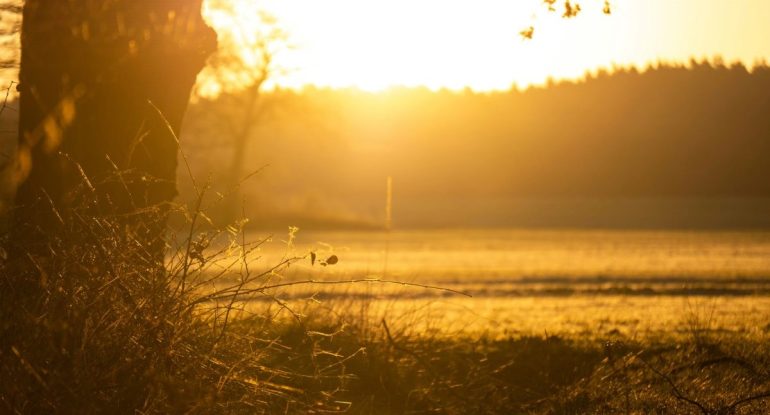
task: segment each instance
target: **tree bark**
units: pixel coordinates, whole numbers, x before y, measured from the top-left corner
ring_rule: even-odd
[[[142,226],[141,239],[161,259],[168,204],[176,194],[177,139],[192,87],[209,54],[216,49],[216,36],[201,18],[201,0],[26,0],[23,12],[20,78],[20,123],[16,179],[19,184],[11,233],[11,254],[43,252],[50,238],[56,237],[74,209],[87,201],[95,212],[122,218],[133,226]]]

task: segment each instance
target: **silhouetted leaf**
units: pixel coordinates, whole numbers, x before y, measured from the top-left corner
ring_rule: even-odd
[[[332,265],[336,264],[339,260],[337,256],[335,255],[331,255],[326,261],[327,264]]]
[[[563,16],[565,18],[571,18],[577,16],[580,11],[581,11],[581,5],[576,3],[573,5],[570,0],[566,0],[564,5],[565,9]]]
[[[522,37],[524,39],[532,39],[534,32],[534,27],[532,26],[529,27],[523,30],[519,33]]]

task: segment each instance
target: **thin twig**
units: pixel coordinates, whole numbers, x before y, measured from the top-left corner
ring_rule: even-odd
[[[397,285],[422,288],[440,291],[448,292],[468,297],[473,297],[468,293],[448,288],[436,286],[392,280],[387,280],[375,278],[364,278],[362,279],[336,280],[331,280],[327,281],[310,279],[263,286],[261,287],[241,291],[239,295],[246,295],[254,293],[262,293],[268,290],[299,285],[335,285],[365,283],[375,283],[393,285]],[[218,300],[231,297],[237,294],[232,293],[221,293],[223,294],[213,296],[203,297],[202,300],[207,301]]]
[[[727,413],[734,413],[737,409],[740,406],[754,401],[759,400],[770,398],[770,391],[766,391],[761,393],[744,398],[741,399],[728,406],[729,412]]]
[[[643,362],[650,370],[663,379],[669,384],[676,399],[690,404],[696,407],[700,410],[702,414],[706,415],[710,415],[712,413],[704,405],[699,402],[685,396],[678,388],[675,383],[671,378],[660,371],[653,366],[644,359],[643,360],[640,356],[639,360]]]

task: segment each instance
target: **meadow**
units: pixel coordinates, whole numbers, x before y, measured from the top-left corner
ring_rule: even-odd
[[[245,320],[282,328],[276,339],[292,349],[309,341],[318,355],[340,359],[321,368],[319,375],[344,367],[332,406],[316,410],[352,413],[540,413],[573,414],[593,413],[760,414],[768,410],[767,340],[770,335],[768,284],[770,233],[754,231],[673,231],[498,229],[447,229],[382,232],[278,232],[254,254],[251,271],[267,278],[258,285],[274,287],[239,304],[234,313]],[[297,258],[289,267],[272,268],[288,258]],[[339,261],[324,265],[319,262],[335,256]]]
[[[4,265],[0,289],[2,365],[0,404],[7,413],[297,413],[405,414],[410,413],[489,414],[513,413],[568,414],[658,413],[663,414],[763,414],[770,410],[770,358],[769,233],[765,231],[679,230],[497,229],[448,229],[336,232],[291,229],[271,232],[250,228],[244,220],[221,230],[193,225],[204,213],[178,207],[192,223],[176,227],[165,266],[160,268],[125,225],[85,208],[62,231],[48,260],[19,274],[12,260]]]
[[[620,333],[632,337],[687,333],[693,319],[699,319],[711,329],[744,332],[766,331],[770,322],[770,233],[757,231],[661,231],[553,229],[457,229],[383,232],[298,232],[288,248],[277,231],[273,243],[265,245],[253,267],[275,263],[283,256],[314,251],[318,257],[338,256],[339,262],[330,266],[312,265],[309,259],[300,261],[281,274],[282,281],[341,281],[371,278],[435,287],[425,288],[386,283],[362,283],[333,286],[303,284],[281,291],[284,301],[305,301],[365,303],[378,319],[414,313],[423,317],[416,320],[454,333],[498,335],[513,334],[593,334]]]

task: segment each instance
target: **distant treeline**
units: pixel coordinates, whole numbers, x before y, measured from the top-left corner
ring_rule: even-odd
[[[302,92],[276,91],[263,98],[273,110],[260,124],[248,155],[251,166],[271,165],[247,190],[256,213],[269,223],[271,217],[283,222],[299,217],[310,223],[340,218],[377,223],[382,216],[386,177],[393,176],[395,224],[445,223],[476,223],[482,215],[486,224],[519,222],[505,219],[507,206],[518,206],[524,216],[536,213],[540,207],[524,208],[514,200],[550,200],[551,217],[570,217],[570,212],[559,213],[557,199],[581,200],[582,217],[596,211],[588,200],[623,200],[622,206],[637,206],[628,199],[658,200],[676,200],[678,218],[705,216],[708,223],[715,215],[697,211],[699,204],[680,200],[706,199],[712,211],[724,210],[716,199],[741,200],[740,206],[751,206],[744,199],[770,198],[770,68],[762,63],[750,71],[741,64],[725,65],[718,60],[682,65],[661,64],[647,69],[624,68],[588,75],[583,81],[550,83],[548,87],[496,93],[433,91],[425,89],[395,89],[381,93],[341,90],[308,89]],[[199,152],[201,168],[216,170],[218,154],[228,158],[226,145],[215,151]],[[195,137],[195,127],[188,129],[193,154],[196,143],[212,144],[208,135]],[[742,210],[727,206],[736,215],[763,215],[764,205]],[[755,219],[734,217],[727,222],[750,226]],[[548,224],[550,219],[534,219],[525,224]],[[192,112],[206,112],[207,103],[200,103]],[[622,213],[612,221],[623,225]],[[657,211],[654,216],[670,217],[666,212]],[[643,222],[646,208],[636,214]],[[615,208],[605,207],[604,217]]]
[[[505,110],[514,125],[491,145],[510,166],[504,174],[510,193],[595,196],[770,196],[770,71],[767,66],[759,67],[750,74],[742,65],[730,66],[702,63],[689,67],[664,66],[641,73],[629,70],[595,76],[579,84],[563,83],[549,89],[528,91],[511,99]]]

